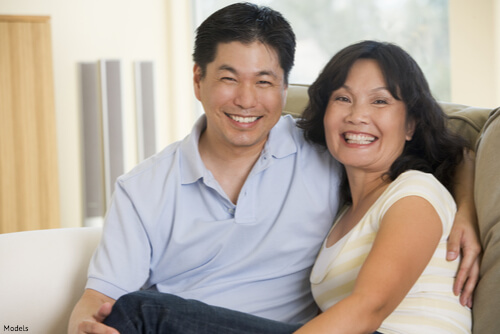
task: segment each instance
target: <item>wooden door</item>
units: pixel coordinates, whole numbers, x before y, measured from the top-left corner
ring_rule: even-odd
[[[50,17],[0,16],[0,233],[60,227],[57,151],[53,79],[52,55]]]

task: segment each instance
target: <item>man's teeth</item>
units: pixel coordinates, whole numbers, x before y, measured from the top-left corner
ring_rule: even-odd
[[[243,117],[239,116],[229,115],[230,118],[240,123],[249,123],[254,122],[260,117]]]
[[[361,134],[357,134],[347,133],[349,134],[345,134],[345,138],[347,142],[347,143],[354,144],[369,144],[375,140],[375,137]]]

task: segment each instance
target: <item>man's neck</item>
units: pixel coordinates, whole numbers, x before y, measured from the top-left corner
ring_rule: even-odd
[[[236,204],[240,192],[255,163],[260,156],[265,142],[258,146],[240,147],[235,147],[212,142],[205,132],[200,136],[198,148],[202,160],[208,170],[210,170],[214,177],[218,182],[232,203]]]

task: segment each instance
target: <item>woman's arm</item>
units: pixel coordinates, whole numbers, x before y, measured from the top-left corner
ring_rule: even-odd
[[[411,196],[399,200],[387,211],[383,219],[371,250],[358,275],[352,294],[306,324],[296,332],[297,334],[312,333],[316,334],[325,333],[331,334],[338,333],[372,333],[377,330],[385,318],[391,314],[404,298],[426,267],[435,251],[442,234],[442,223],[437,213],[430,203],[421,197]]]
[[[479,274],[479,267],[481,247],[478,235],[478,229],[476,211],[474,199],[474,167],[475,157],[474,152],[467,150],[464,155],[464,159],[457,169],[455,177],[454,197],[457,204],[457,211],[452,229],[448,240],[447,259],[451,261],[456,259],[462,250],[462,258],[460,267],[455,282],[453,290],[456,295],[461,294],[460,299],[461,304],[472,307],[472,300],[473,292],[478,280]]]

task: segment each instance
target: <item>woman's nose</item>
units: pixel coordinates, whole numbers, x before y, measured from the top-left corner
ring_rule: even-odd
[[[363,123],[367,123],[368,121],[368,114],[369,112],[367,107],[356,103],[353,103],[349,109],[349,112],[346,117],[346,120],[354,124]]]

